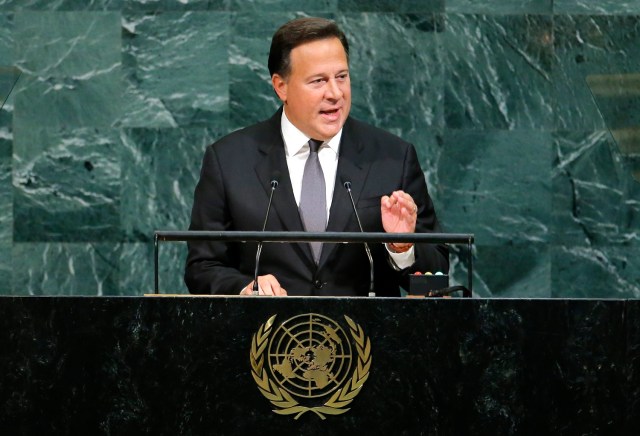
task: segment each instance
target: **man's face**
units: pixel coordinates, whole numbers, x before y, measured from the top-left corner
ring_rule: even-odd
[[[351,92],[347,58],[343,47],[338,38],[329,38],[306,43],[293,49],[290,54],[290,62],[291,68],[288,77],[284,78],[275,73],[272,77],[272,83],[279,97],[285,104],[285,111],[288,118],[296,127],[311,138],[325,141],[335,136],[344,124],[349,113],[351,104]]]

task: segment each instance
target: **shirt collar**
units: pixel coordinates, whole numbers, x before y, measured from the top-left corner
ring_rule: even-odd
[[[286,156],[293,156],[299,153],[303,147],[307,145],[310,138],[298,129],[287,117],[284,109],[283,108],[281,122],[281,130],[285,146]],[[337,134],[328,141],[324,143],[338,155],[342,131],[342,127]]]

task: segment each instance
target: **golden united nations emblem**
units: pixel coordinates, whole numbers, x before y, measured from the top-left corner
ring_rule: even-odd
[[[277,315],[274,315],[261,325],[252,338],[250,357],[252,373],[260,391],[275,407],[274,412],[283,415],[295,415],[295,420],[307,412],[313,412],[324,420],[326,415],[338,415],[348,411],[347,406],[353,401],[368,378],[371,362],[371,347],[369,338],[365,337],[361,327],[345,315],[349,334],[335,321],[322,315],[310,313],[292,317],[276,327],[274,323]]]

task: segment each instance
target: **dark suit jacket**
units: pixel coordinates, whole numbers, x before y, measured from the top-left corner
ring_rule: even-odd
[[[214,230],[261,231],[270,191],[270,181],[278,171],[280,182],[274,196],[267,227],[271,231],[304,231],[292,190],[281,132],[281,109],[268,120],[230,134],[207,148],[202,165],[200,180],[196,188],[190,230]],[[382,232],[380,198],[396,190],[403,190],[411,195],[419,207],[416,232],[440,231],[414,147],[397,137],[349,117],[344,126],[341,140],[336,180],[327,231],[359,231],[348,195],[340,181],[351,180],[353,194],[364,230],[370,232]],[[290,295],[329,295],[348,296],[367,295],[369,286],[369,263],[362,244],[324,244],[320,262],[316,267],[308,243],[265,243],[260,262],[260,275],[273,274]],[[185,272],[185,281],[191,293],[238,294],[253,278],[256,249],[256,243],[227,243],[191,242]],[[416,246],[416,262],[412,268],[398,272],[390,266],[388,254],[383,244],[370,244],[375,266],[375,290],[377,295],[398,296],[401,282],[406,288],[409,271],[448,271],[448,252],[446,246],[423,244]]]

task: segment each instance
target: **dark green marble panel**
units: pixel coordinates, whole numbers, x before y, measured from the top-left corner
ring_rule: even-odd
[[[32,76],[26,73],[22,74],[14,90],[15,108],[13,125],[16,131],[45,127],[53,128],[94,127],[107,128],[114,124],[120,116],[122,103],[122,80],[118,73],[112,72],[85,80],[81,78],[46,78]]]
[[[604,245],[596,244],[589,246],[577,246],[553,245],[551,249],[552,291],[552,298],[640,298],[640,257],[630,253],[638,253],[640,249],[640,243],[636,239],[623,245]]]
[[[15,243],[13,247],[13,278],[12,295],[119,295],[127,290],[121,289],[118,285],[120,245],[109,243]]]
[[[122,243],[122,253],[120,259],[120,274],[119,287],[124,295],[137,295],[154,293],[154,249],[152,241],[145,243]],[[158,267],[159,274],[159,291],[164,294],[189,294],[183,280],[184,268],[187,252],[186,243],[160,243]]]
[[[610,135],[604,131],[594,132],[557,132],[554,137],[555,147],[554,166],[552,182],[553,192],[553,243],[564,245],[623,244],[638,238],[637,233],[640,226],[640,184],[632,179],[627,166],[620,156]]]
[[[0,68],[13,66],[13,21],[14,15],[9,13],[0,13]],[[0,95],[0,106],[1,102],[2,97]],[[2,74],[2,70],[0,69],[0,74]]]
[[[195,11],[200,10],[223,11],[228,9],[229,0],[142,0],[126,0],[123,6],[124,11],[138,11],[157,12],[190,10]]]
[[[29,74],[41,77],[72,77],[95,76],[117,68],[120,63],[120,14],[113,12],[41,12],[23,11],[15,14],[15,27],[14,32],[16,65]]]
[[[121,185],[120,156],[121,143],[117,130],[81,129],[62,131],[35,129],[19,131],[15,135],[13,168],[14,174],[14,241],[62,241],[66,242],[83,241],[112,241],[120,239],[120,189]]]
[[[552,125],[552,109],[553,87],[552,76],[553,54],[552,17],[538,15],[508,16],[466,15],[448,14],[443,41],[446,68],[445,91],[445,116],[447,128],[549,129]]]
[[[0,10],[17,10],[60,11],[90,11],[113,10],[119,10],[124,3],[132,0],[0,0]]]
[[[437,169],[440,156],[443,149],[443,134],[441,130],[428,128],[422,128],[414,130],[389,130],[401,137],[405,140],[413,144],[417,151],[419,162],[423,171],[428,187],[429,193],[436,207],[436,212],[440,211],[442,204],[442,199],[440,193]]]
[[[229,9],[233,11],[252,12],[275,12],[302,11],[306,14],[311,16],[317,13],[330,12],[334,12],[337,8],[337,3],[341,0],[229,0]],[[275,33],[276,28],[272,29]]]
[[[551,200],[550,185],[552,136],[538,131],[447,131],[439,158],[437,180],[442,206],[439,213],[445,231],[461,233],[474,233],[478,245],[489,245],[522,244],[548,241],[551,221]]]
[[[557,64],[553,74],[553,80],[557,98],[554,110],[555,124],[557,129],[593,130],[602,129],[605,125],[585,81],[586,77],[591,74],[601,74],[632,73],[640,71],[640,29],[638,16],[574,16],[560,15],[554,17],[554,41]]]
[[[226,127],[228,123],[228,64],[229,14],[222,12],[168,12],[160,14],[130,14],[125,16],[123,26],[123,47],[124,69],[127,79],[125,115],[120,124],[130,127],[171,127],[191,125],[204,125],[214,127]]]
[[[549,14],[552,12],[553,0],[502,0],[498,1],[486,0],[482,1],[474,0],[446,0],[446,11],[450,13],[462,13],[471,14],[469,13],[493,14],[497,15],[502,14]]]
[[[419,15],[408,15],[374,13],[370,14],[348,14],[337,17],[337,22],[346,31],[350,44],[350,66],[352,93],[352,116],[396,133],[420,132],[426,128],[443,126],[443,69],[440,47],[440,33],[444,25],[442,16],[429,14]]]
[[[12,145],[13,141],[11,125],[10,125],[12,116],[11,111],[11,105],[7,104],[1,112],[0,110],[0,161],[11,160],[12,154]],[[11,173],[11,168],[10,166],[4,169]]]
[[[118,13],[97,13],[19,12],[15,18],[15,63],[24,72],[16,88],[16,113],[14,123],[15,129],[29,129],[35,126],[65,127],[70,126],[109,126],[115,121],[121,110],[122,80],[120,70],[120,18]]]
[[[553,8],[556,14],[588,14],[597,15],[632,14],[640,13],[640,1],[636,0],[554,0]]]
[[[265,119],[271,116],[281,104],[271,85],[267,62],[272,35],[283,23],[303,15],[296,13],[277,13],[251,13],[233,14],[231,24],[231,40],[229,48],[229,82],[230,130],[235,130]]]
[[[445,0],[338,0],[338,10],[348,12],[397,12],[402,13],[425,12],[443,12],[445,7]]]
[[[123,132],[122,167],[122,199],[121,226],[127,241],[152,241],[154,230],[186,230],[189,225],[194,190],[199,176],[201,163],[206,146],[222,135],[210,129],[193,127],[186,129],[128,129]]]
[[[543,243],[534,242],[527,244],[509,245],[479,245],[475,246],[473,268],[474,276],[473,291],[475,297],[486,298],[547,298],[551,297],[551,263],[549,246]],[[467,284],[466,251],[459,256],[460,270],[455,268],[453,274],[459,284]]]
[[[0,0],[0,66],[16,64],[24,74],[0,116],[0,293],[12,292],[13,242],[126,242],[117,258],[112,288],[139,295],[152,287],[152,253],[149,241],[155,228],[185,229],[204,147],[227,132],[270,116],[280,104],[271,87],[266,65],[271,35],[283,23],[298,16],[319,15],[338,20],[350,41],[354,116],[391,131],[415,144],[444,230],[477,234],[475,288],[478,296],[634,296],[639,273],[635,253],[640,225],[640,185],[631,178],[638,157],[621,155],[605,131],[605,124],[584,80],[588,75],[640,72],[639,1],[556,0],[550,16],[550,0],[505,0],[500,2],[461,0],[302,0],[85,0]],[[171,292],[183,292],[182,273],[184,246],[165,244],[161,257],[161,286]],[[605,100],[604,113],[610,128],[637,125],[636,101]],[[467,283],[463,252],[453,250],[452,263],[454,282]],[[52,291],[97,293],[98,285],[85,279],[86,287]],[[20,257],[21,268],[40,262],[36,254]],[[78,255],[62,250],[59,259]],[[78,284],[89,269],[77,273]],[[59,286],[67,286],[60,274]]]
[[[12,164],[11,160],[13,144],[12,124],[13,114],[13,97],[9,97],[5,103],[6,94],[10,91],[14,81],[15,73],[8,68],[13,62],[13,52],[12,48],[13,42],[12,32],[13,28],[13,14],[0,13],[0,128],[0,293],[4,292],[4,288],[10,288],[11,254],[10,256],[13,227]]]

